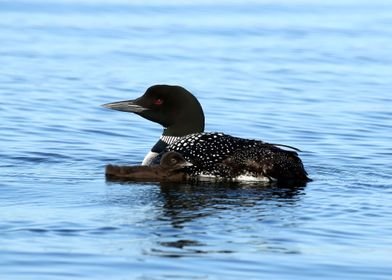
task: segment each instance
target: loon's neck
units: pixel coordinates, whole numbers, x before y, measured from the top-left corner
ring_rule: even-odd
[[[167,146],[176,142],[182,138],[184,136],[171,136],[162,134],[160,138],[145,157],[143,160],[142,165],[150,165],[156,156],[164,150]]]
[[[160,153],[169,145],[173,144],[187,135],[204,131],[204,114],[195,114],[192,116],[198,116],[194,119],[192,118],[180,117],[176,123],[168,127],[164,128],[163,132],[160,138],[148,153],[142,162],[142,165],[151,165],[156,156]]]
[[[163,136],[178,137],[182,137],[191,134],[200,132],[204,132],[204,116],[201,111],[201,113],[200,114],[196,113],[187,115],[183,114],[179,114],[178,119],[172,124],[164,128],[162,135]]]

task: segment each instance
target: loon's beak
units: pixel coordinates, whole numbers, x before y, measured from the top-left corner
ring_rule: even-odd
[[[115,102],[104,104],[100,106],[107,108],[119,111],[127,112],[138,113],[139,113],[149,109],[137,104],[137,99],[135,100],[130,100]]]
[[[183,162],[185,163],[181,163],[181,166],[184,167],[188,167],[193,166],[193,164],[187,161]]]

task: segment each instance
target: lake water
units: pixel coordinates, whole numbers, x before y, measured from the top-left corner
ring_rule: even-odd
[[[196,3],[181,1],[98,1],[0,0],[0,275],[1,279],[340,279],[392,279],[392,4],[389,0],[381,1],[200,1]],[[302,188],[243,185],[186,184],[114,183],[104,181],[104,166],[109,163],[122,164],[139,164],[161,133],[160,126],[137,116],[104,109],[99,104],[138,97],[150,86],[159,83],[182,85],[195,94],[204,107],[207,131],[221,131],[232,135],[295,146],[302,150],[301,157],[313,181]]]

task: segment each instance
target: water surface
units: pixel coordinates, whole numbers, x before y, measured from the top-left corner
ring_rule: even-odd
[[[390,279],[392,271],[391,179],[392,133],[391,110],[392,15],[389,1],[335,1],[325,4],[320,1],[202,1],[198,3],[154,1],[149,3],[121,1],[0,1],[0,171],[0,279],[219,279]],[[301,188],[252,185],[180,184],[122,184],[104,181],[103,168],[107,163],[138,164],[162,132],[160,127],[137,116],[101,108],[99,104],[138,97],[151,85],[159,83],[179,84],[193,92],[202,103],[206,116],[206,130],[294,146],[302,149],[301,158],[314,181]]]

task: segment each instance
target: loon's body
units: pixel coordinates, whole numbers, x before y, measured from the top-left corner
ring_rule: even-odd
[[[176,182],[185,180],[188,175],[180,170],[192,165],[192,164],[186,161],[182,155],[176,152],[170,151],[162,154],[159,164],[148,166],[125,166],[107,165],[105,169],[105,174],[108,179],[114,180],[135,181],[139,181],[160,182],[165,181]]]
[[[266,181],[287,180],[295,180],[306,181],[307,179],[302,163],[296,152],[284,150],[271,144],[260,141],[240,138],[220,133],[215,132],[213,133],[197,133],[186,136],[165,148],[163,152],[154,159],[153,163],[159,161],[161,154],[170,151],[174,151],[182,154],[184,158],[193,164],[185,170],[193,176],[204,177],[215,177],[219,179],[230,179],[237,180],[246,179]]]
[[[121,111],[132,112],[162,125],[164,129],[162,136],[143,160],[143,165],[151,165],[158,164],[161,157],[166,151],[174,151],[179,153],[193,166],[183,169],[190,179],[202,176],[208,176],[217,178],[238,179],[246,177],[267,181],[288,181],[305,182],[309,181],[307,174],[300,159],[295,151],[282,149],[278,146],[296,149],[285,145],[270,144],[265,142],[240,138],[216,132],[204,133],[204,113],[198,100],[188,91],[180,86],[157,85],[149,88],[144,95],[134,100],[115,102],[102,105],[105,107]]]

